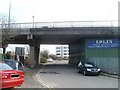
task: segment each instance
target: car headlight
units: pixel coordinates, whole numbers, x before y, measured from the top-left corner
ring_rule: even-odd
[[[91,69],[87,69],[87,71],[91,71]]]
[[[100,69],[97,70],[100,71]]]

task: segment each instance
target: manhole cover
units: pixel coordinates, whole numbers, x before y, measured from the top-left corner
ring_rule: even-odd
[[[51,72],[41,72],[39,73],[48,74],[60,74],[60,73],[49,71]]]

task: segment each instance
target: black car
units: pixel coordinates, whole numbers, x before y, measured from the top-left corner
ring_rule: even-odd
[[[15,70],[19,70],[24,71],[24,67],[23,64],[19,61],[15,60],[6,59],[2,61],[7,64]]]
[[[87,62],[79,62],[78,66],[79,72],[84,74],[85,75],[99,75],[100,73],[100,68],[99,68],[95,65],[93,63]]]

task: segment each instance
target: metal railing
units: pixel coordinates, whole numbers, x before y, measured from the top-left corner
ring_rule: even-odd
[[[34,24],[33,26],[33,22],[25,23],[12,23],[10,24],[10,28],[39,28],[46,27],[50,28],[65,27],[117,27],[118,26],[118,22],[120,21],[117,20],[114,20],[110,21],[68,21],[54,22],[34,22]],[[8,28],[9,26],[9,24],[0,24],[0,29],[3,28]]]

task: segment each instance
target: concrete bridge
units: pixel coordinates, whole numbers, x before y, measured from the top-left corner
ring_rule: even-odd
[[[83,60],[87,58],[91,59],[95,59],[93,57],[91,58],[88,57],[87,48],[87,41],[90,40],[109,40],[118,39],[118,36],[120,33],[117,25],[114,26],[113,23],[109,22],[103,22],[98,21],[94,22],[60,22],[48,23],[50,22],[44,23],[40,23],[36,22],[32,23],[15,23],[11,24],[10,35],[11,37],[10,44],[29,44],[30,46],[30,54],[31,66],[34,67],[34,65],[38,63],[38,59],[40,48],[40,44],[68,44],[69,46],[69,53],[70,59],[69,63],[73,65],[77,65],[80,60]],[[98,59],[99,58],[99,61],[104,58],[97,57],[94,57]],[[2,25],[0,26],[5,28],[8,26],[6,25]],[[117,60],[117,57],[115,57],[115,60]],[[108,25],[104,24],[107,23]],[[110,61],[112,58],[110,59],[109,57]],[[10,29],[5,29],[8,30]],[[2,28],[1,30],[3,30]],[[115,72],[117,72],[116,70]]]

